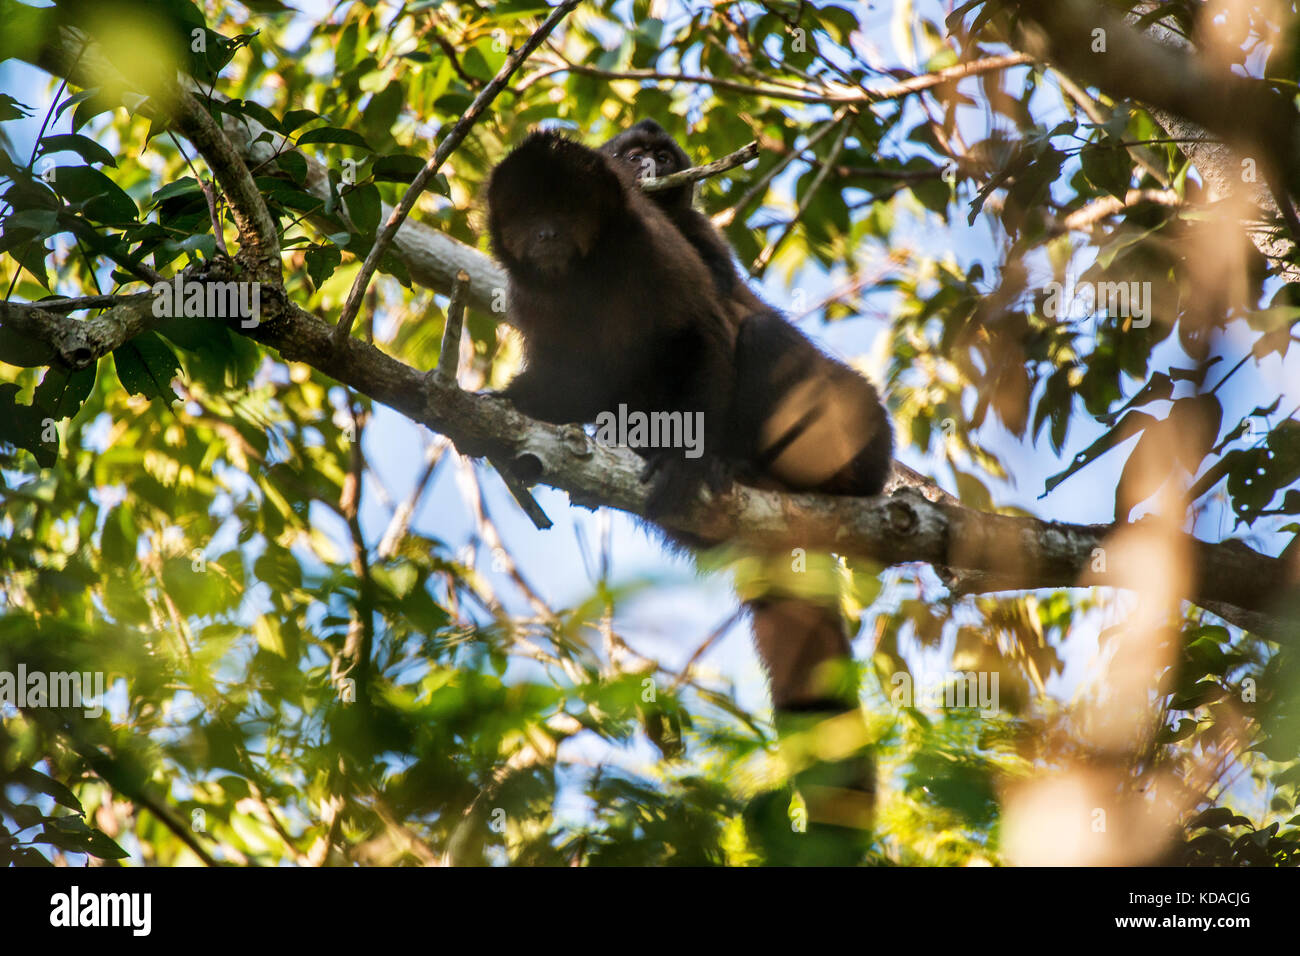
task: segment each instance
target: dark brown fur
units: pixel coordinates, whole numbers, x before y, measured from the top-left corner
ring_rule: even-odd
[[[750,290],[735,266],[729,245],[708,218],[692,205],[693,188],[684,186],[646,195],[660,207],[709,268],[717,294],[725,300],[727,313],[738,329],[736,394],[732,419],[742,444],[736,456],[756,467],[756,475],[773,478],[789,489],[863,496],[877,494],[883,486],[892,458],[892,430],[873,386],[858,373],[825,353]],[[682,147],[654,120],[646,119],[607,141],[599,149],[637,177],[669,175],[693,165]]]
[[[857,373],[829,356],[749,290],[735,269],[729,248],[709,220],[691,206],[691,188],[645,195],[635,184],[639,174],[663,175],[690,166],[685,153],[653,121],[644,121],[596,152],[553,133],[534,133],[495,169],[488,187],[489,224],[494,250],[510,275],[512,319],[525,336],[526,368],[504,391],[527,415],[554,422],[587,422],[625,402],[631,410],[704,410],[706,454],[696,462],[660,454],[650,516],[684,503],[701,483],[735,467],[759,485],[851,495],[878,494],[892,459],[892,430],[873,387]],[[837,604],[772,592],[750,602],[757,646],[770,674],[779,729],[856,709],[856,686],[826,679],[849,671],[850,647]],[[851,862],[861,846],[832,821],[869,815],[872,780],[869,761],[850,760],[816,767],[800,778],[814,823],[823,822],[836,833],[817,843],[823,862]]]
[[[704,456],[688,460],[679,449],[646,452],[654,474],[649,513],[653,517],[688,501],[703,481],[717,482],[715,468],[722,460],[733,381],[734,331],[727,322],[704,263],[655,204],[649,201],[630,178],[598,153],[551,131],[532,134],[493,171],[488,190],[489,228],[495,252],[511,276],[510,307],[513,321],[524,335],[526,367],[503,392],[527,415],[553,422],[589,422],[624,403],[632,411],[704,412]]]

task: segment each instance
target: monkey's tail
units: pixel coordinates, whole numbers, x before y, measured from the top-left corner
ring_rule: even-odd
[[[757,800],[749,812],[750,830],[772,864],[851,865],[861,863],[871,843],[877,778],[858,701],[858,684],[845,625],[837,599],[769,591],[746,602],[751,614],[756,648],[770,676],[780,753],[803,804],[803,810],[791,812],[788,792],[776,791]]]

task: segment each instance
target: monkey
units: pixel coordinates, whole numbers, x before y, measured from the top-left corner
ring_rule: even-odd
[[[727,302],[728,319],[737,326],[736,377],[731,426],[740,446],[733,450],[749,471],[740,480],[781,489],[869,497],[881,493],[892,465],[894,433],[872,383],[822,350],[748,288],[736,267],[729,245],[708,218],[693,206],[694,187],[687,185],[648,194],[708,265],[718,294]],[[849,663],[851,649],[838,603],[828,597],[793,594],[778,584],[747,596],[755,642],[769,676],[779,732],[857,709],[856,685],[827,686],[826,674]],[[683,148],[653,119],[644,119],[605,142],[599,149],[641,178],[667,176],[693,165]],[[858,760],[820,774],[821,779],[805,785],[855,789],[874,796],[874,769]]]
[[[689,501],[704,483],[718,491],[726,479],[724,444],[733,388],[735,335],[703,262],[660,209],[640,191],[632,178],[600,154],[551,130],[532,133],[493,170],[487,187],[488,227],[493,249],[509,275],[511,319],[525,339],[525,368],[501,393],[526,415],[553,423],[589,423],[624,404],[630,411],[698,413],[703,416],[704,453],[693,459],[682,449],[635,449],[648,459],[646,475],[652,479],[646,517],[656,518]]]
[[[700,410],[706,414],[706,453],[695,462],[658,454],[646,469],[654,477],[646,516],[655,520],[691,498],[702,484],[719,491],[732,476],[763,487],[864,495],[879,493],[892,460],[892,430],[874,389],[862,376],[829,356],[749,290],[736,272],[725,239],[677,193],[645,195],[636,182],[644,168],[627,149],[595,151],[552,131],[531,134],[492,171],[487,188],[488,226],[493,250],[509,275],[511,319],[525,339],[525,368],[501,393],[526,414],[550,422],[589,422],[620,403],[645,411],[664,409]],[[765,586],[742,597],[750,611],[757,649],[768,670],[779,735],[808,722],[858,709],[856,685],[843,679],[852,655],[837,601],[800,594],[797,587]],[[872,792],[875,776],[854,760],[815,768],[802,779],[830,793]],[[638,138],[658,132],[676,152],[659,143],[670,164],[686,168],[685,154],[656,124],[638,123]],[[854,844],[837,831],[819,844],[820,853],[850,852]],[[670,544],[703,544],[665,532]]]

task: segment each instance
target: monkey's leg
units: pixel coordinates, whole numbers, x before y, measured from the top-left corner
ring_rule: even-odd
[[[651,483],[646,515],[652,520],[674,512],[689,503],[702,485],[716,493],[725,490],[732,478],[728,433],[734,372],[728,335],[720,316],[710,314],[665,343],[661,362],[654,373],[663,407],[691,416],[698,415],[703,426],[702,445],[696,449],[696,457],[687,457],[683,448],[659,449],[647,456],[648,462],[642,477]]]

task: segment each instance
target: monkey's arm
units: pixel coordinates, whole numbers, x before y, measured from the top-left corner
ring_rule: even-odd
[[[589,376],[583,376],[579,370],[571,368],[562,373],[544,364],[531,364],[515,377],[499,394],[510,401],[525,415],[542,421],[558,424],[590,422],[609,404],[600,384]]]

